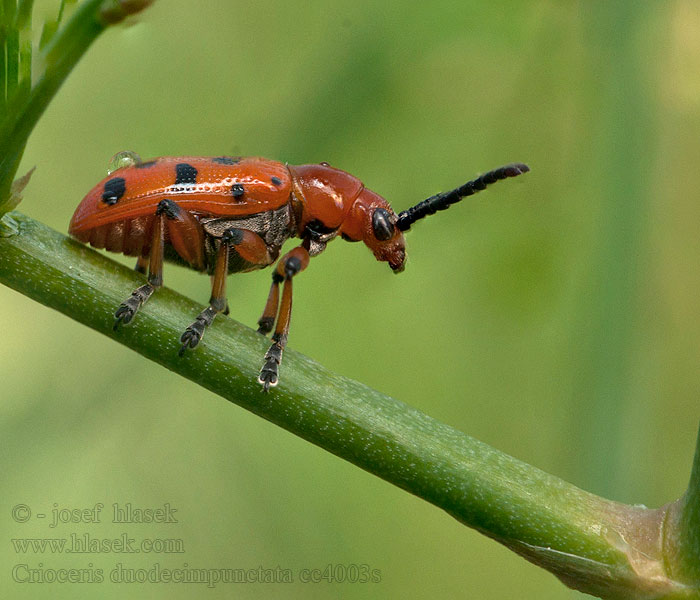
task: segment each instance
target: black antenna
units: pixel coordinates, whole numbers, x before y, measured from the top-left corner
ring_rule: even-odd
[[[497,181],[523,174],[530,170],[527,165],[520,163],[513,163],[490,171],[471,181],[451,191],[435,195],[400,213],[396,225],[402,231],[407,231],[414,222],[438,211],[446,209],[463,198],[474,194],[484,189],[489,185]]]

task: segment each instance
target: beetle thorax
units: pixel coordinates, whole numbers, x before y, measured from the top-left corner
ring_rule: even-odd
[[[355,199],[363,188],[362,182],[356,177],[338,169],[331,167],[326,163],[294,166],[288,166],[292,177],[292,189],[297,202],[300,207],[298,223],[299,235],[303,236],[307,228],[319,235],[334,234],[338,231]]]
[[[233,228],[248,230],[259,235],[266,242],[272,263],[278,258],[282,246],[287,239],[296,235],[297,228],[296,221],[291,205],[287,203],[278,209],[259,213],[239,218],[204,218],[200,220],[205,232],[205,252],[208,268],[213,269],[221,238],[226,230]],[[229,273],[249,271],[258,269],[268,265],[254,265],[242,260],[236,252],[234,247],[231,247],[229,255]]]

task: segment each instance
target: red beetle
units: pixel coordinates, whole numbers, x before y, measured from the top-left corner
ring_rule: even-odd
[[[225,288],[227,274],[265,268],[277,260],[284,241],[298,236],[303,242],[280,259],[273,273],[270,293],[258,326],[259,333],[268,334],[277,325],[258,380],[265,391],[277,384],[279,367],[288,336],[292,302],[292,278],[307,267],[310,258],[322,252],[328,242],[339,235],[349,241],[364,241],[378,260],[387,262],[395,273],[403,270],[406,257],[403,232],[415,221],[443,209],[497,181],[529,171],[525,164],[512,164],[491,171],[453,190],[430,198],[396,215],[384,198],[366,188],[357,177],[323,163],[294,166],[262,158],[220,157],[164,157],[142,162],[134,153],[120,153],[114,157],[120,167],[92,189],[78,206],[69,225],[70,235],[95,247],[138,257],[135,270],[147,274],[147,283],[134,291],[117,309],[115,326],[129,323],[141,306],[162,283],[163,260],[178,262],[213,276],[210,304],[181,335],[180,355],[197,345],[217,314],[227,311]],[[280,305],[279,285],[284,282]]]

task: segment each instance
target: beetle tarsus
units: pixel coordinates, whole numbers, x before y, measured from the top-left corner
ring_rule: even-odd
[[[114,315],[115,321],[113,327],[113,331],[117,331],[120,325],[125,325],[129,324],[135,314],[136,310],[133,308],[123,303],[117,310]]]
[[[180,338],[182,345],[178,353],[181,358],[188,348],[194,349],[200,342],[207,327],[212,323],[217,312],[212,306],[209,306],[197,316],[195,320],[183,333]]]
[[[199,343],[203,334],[203,329],[201,332],[194,330],[193,324],[183,333],[180,339],[182,345],[178,352],[178,356],[182,357],[185,353],[188,348],[195,348]]]
[[[258,381],[263,387],[263,392],[268,392],[270,387],[276,386],[279,380],[279,367],[281,362],[284,346],[286,342],[286,335],[284,338],[276,339],[265,355],[265,362],[260,372]]]
[[[182,346],[178,352],[179,356],[183,356],[185,352],[188,348],[194,348],[198,345],[202,338],[206,327],[205,323],[198,318],[195,322],[190,325],[183,333],[180,338],[180,342],[182,342]]]
[[[150,297],[154,291],[154,287],[149,283],[135,290],[128,299],[121,304],[115,313],[115,322],[112,329],[116,331],[120,324],[128,325],[140,308]]]

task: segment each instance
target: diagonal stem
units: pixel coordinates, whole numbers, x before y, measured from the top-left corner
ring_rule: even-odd
[[[669,568],[676,576],[693,583],[696,587],[700,587],[700,429],[699,431],[689,485],[684,495],[670,506],[665,524],[664,551]]]
[[[500,452],[392,398],[330,372],[308,358],[288,351],[283,382],[268,396],[262,393],[256,379],[267,343],[253,331],[227,318],[214,323],[202,347],[182,358],[178,357],[179,336],[183,327],[200,308],[187,299],[165,288],[159,291],[133,325],[113,332],[113,313],[127,292],[142,283],[134,272],[17,212],[5,216],[16,223],[14,235],[9,227],[0,239],[0,282],[112,338],[185,377],[378,476],[438,506],[463,523],[500,542],[553,573],[571,587],[606,598],[699,598],[700,585],[662,555],[662,532],[669,508],[654,510],[612,502],[589,493]],[[697,463],[692,480],[698,480]]]

